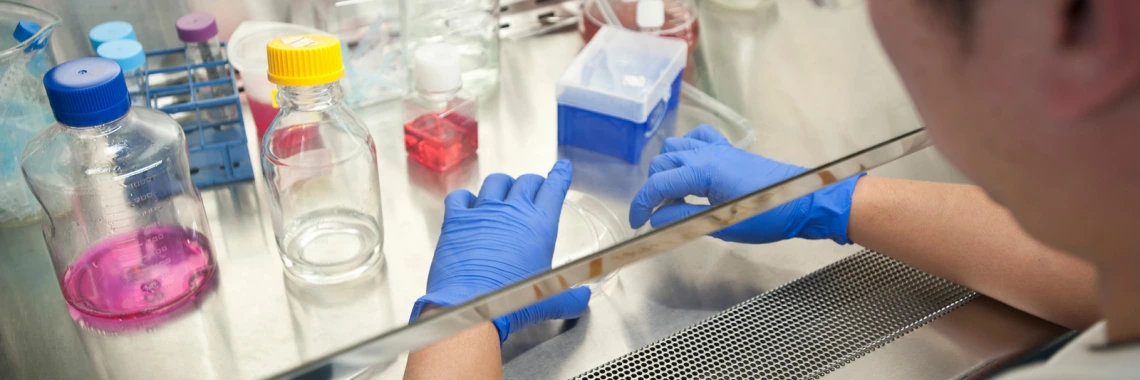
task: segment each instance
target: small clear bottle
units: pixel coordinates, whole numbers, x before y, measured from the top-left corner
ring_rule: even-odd
[[[460,55],[455,46],[443,43],[423,44],[415,51],[414,62],[415,91],[404,100],[404,133],[405,147],[409,157],[434,171],[447,171],[475,155],[478,145],[477,99],[467,99],[460,96],[463,83],[461,78],[462,72]]]
[[[117,40],[103,43],[96,49],[99,57],[109,59],[118,63],[122,71],[131,97],[132,105],[145,107],[149,107],[145,98],[144,88],[146,79],[145,68],[146,58],[142,45],[135,40]]]
[[[44,83],[56,122],[41,132],[26,146],[21,163],[24,176],[46,215],[41,226],[66,301],[74,310],[91,317],[125,320],[161,313],[185,304],[207,287],[216,267],[208,232],[209,228],[201,198],[191,179],[184,134],[180,125],[167,114],[146,108],[132,107],[119,64],[103,58],[83,58],[60,64],[45,75]]]
[[[97,25],[89,31],[89,40],[93,50],[97,50],[100,45],[107,42],[122,39],[133,40],[137,40],[132,24],[122,21],[111,21]]]
[[[367,128],[344,103],[344,90],[339,81],[344,75],[340,42],[334,37],[323,35],[299,35],[272,40],[267,47],[269,81],[281,87],[276,97],[280,111],[262,139],[262,166],[269,190],[272,219],[281,257],[288,274],[305,281],[315,283],[337,283],[357,278],[376,266],[382,259],[381,249],[383,240],[381,205],[375,145]]]

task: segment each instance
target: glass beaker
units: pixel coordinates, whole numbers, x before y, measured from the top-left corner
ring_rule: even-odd
[[[0,1],[0,225],[30,222],[37,218],[39,207],[20,172],[20,157],[25,146],[36,134],[54,121],[42,83],[43,76],[56,62],[51,50],[51,33],[61,24],[61,19],[52,13],[26,5]],[[22,42],[17,42],[13,34],[19,21],[32,21],[40,26],[40,30]]]
[[[405,94],[406,76],[399,27],[400,12],[397,0],[309,0],[309,7],[297,6],[292,7],[289,21],[305,25],[311,25],[335,36],[342,42],[347,81],[343,83],[346,93],[346,102],[353,107],[366,106],[399,98]]]
[[[499,22],[500,8],[498,0],[400,0],[401,12],[401,37],[404,48],[405,67],[412,67],[416,49],[422,45],[434,43],[446,43],[456,47],[461,56],[463,91],[470,95],[478,95],[495,86],[499,75]]]
[[[607,20],[616,17],[621,27],[630,30],[666,37],[671,37],[683,39],[688,43],[688,52],[691,56],[698,41],[699,31],[697,13],[697,9],[693,0],[662,0],[664,11],[664,23],[660,27],[647,30],[638,25],[639,0],[586,0],[583,10],[583,15],[579,20],[579,32],[584,41],[589,42],[598,31],[602,25],[613,24]],[[607,11],[603,7],[608,4],[612,15],[606,16]]]

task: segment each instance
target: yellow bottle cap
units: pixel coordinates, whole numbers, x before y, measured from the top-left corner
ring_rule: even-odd
[[[309,86],[326,84],[334,82],[342,78],[344,74],[340,41],[332,36],[313,34],[284,37],[272,40],[267,46],[268,76],[269,81],[278,85],[291,86]]]

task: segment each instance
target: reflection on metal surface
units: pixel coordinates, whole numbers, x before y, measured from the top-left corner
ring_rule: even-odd
[[[381,269],[345,283],[324,285],[311,284],[287,275],[282,275],[289,303],[291,320],[296,339],[296,345],[299,357],[316,357],[333,351],[343,346],[344,342],[364,340],[361,331],[383,331],[392,328],[396,320],[391,302],[386,263],[381,263]],[[345,360],[325,369],[331,378],[352,378],[366,372],[381,371],[393,362],[382,362]],[[359,318],[369,315],[373,318]]]
[[[765,188],[651,232],[484,296],[462,305],[451,308],[404,328],[386,333],[368,342],[354,346],[294,371],[278,375],[284,378],[292,378],[329,363],[338,363],[344,355],[354,355],[363,350],[375,350],[377,362],[391,359],[404,352],[419,348],[561,292],[574,285],[597,279],[630,264],[656,255],[766,211],[835,182],[852,176],[930,146],[931,142],[925,130],[919,129]]]
[[[744,302],[682,331],[580,375],[576,379],[617,379],[663,377],[690,378],[734,378],[797,379],[818,378],[971,301],[977,294],[973,291],[918,270],[874,252],[865,250],[792,282]]]
[[[575,25],[581,12],[582,0],[502,0],[501,4],[500,27],[500,37],[505,40],[525,38],[561,30]]]

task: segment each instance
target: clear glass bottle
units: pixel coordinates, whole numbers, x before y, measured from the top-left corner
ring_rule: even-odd
[[[165,113],[131,105],[119,64],[102,58],[83,58],[60,64],[45,75],[44,83],[57,122],[40,133],[25,147],[21,164],[24,176],[43,209],[42,230],[66,301],[72,308],[88,316],[123,320],[153,315],[185,304],[207,286],[216,271],[206,214],[199,194],[191,179],[184,134],[179,124]]]
[[[146,58],[142,45],[135,40],[117,40],[103,43],[96,49],[99,57],[112,60],[119,64],[122,71],[131,97],[132,105],[138,106],[149,107],[145,98],[144,88],[146,79],[145,68]]]
[[[456,46],[461,55],[462,74],[464,91],[472,95],[479,95],[497,84],[499,76],[499,52],[500,8],[498,0],[400,0],[401,12],[401,37],[408,66],[412,68],[415,51],[422,45],[441,42]]]
[[[459,94],[462,88],[460,55],[455,46],[443,43],[420,45],[415,54],[415,91],[404,100],[404,132],[405,146],[410,158],[435,171],[447,171],[476,154],[478,143],[477,100],[464,98]]]
[[[302,35],[276,39],[267,44],[269,81],[281,86],[276,98],[281,110],[262,140],[262,166],[269,190],[271,210],[276,238],[284,265],[289,274],[306,281],[316,283],[336,283],[359,277],[374,267],[382,258],[381,248],[383,239],[380,193],[375,147],[367,128],[344,103],[344,92],[338,80],[344,76],[340,43],[335,37],[322,35]]]

